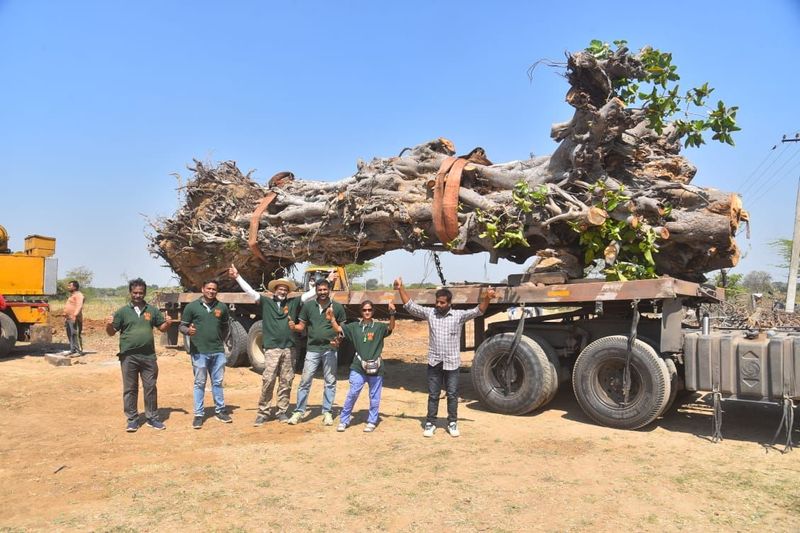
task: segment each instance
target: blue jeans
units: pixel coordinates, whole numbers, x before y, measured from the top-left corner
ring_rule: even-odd
[[[371,424],[376,425],[378,421],[379,413],[379,406],[381,397],[383,376],[376,375],[370,376],[364,375],[354,370],[350,370],[349,383],[350,387],[342,410],[340,414],[340,423],[348,425],[350,421],[352,411],[355,404],[365,383],[369,386],[369,410],[367,422]]]
[[[336,350],[327,350],[323,352],[307,352],[305,359],[302,375],[297,394],[297,403],[295,411],[301,414],[305,412],[307,402],[310,389],[314,374],[319,367],[321,362],[323,369],[324,387],[322,413],[330,412],[335,398],[336,388],[336,382],[337,360],[338,355]]]
[[[203,416],[204,412],[204,402],[205,388],[209,371],[211,375],[212,390],[212,394],[215,406],[215,413],[224,412],[225,406],[223,392],[223,382],[226,358],[223,352],[218,353],[198,354],[192,354],[191,356],[194,374],[194,388],[193,392],[194,402],[194,416]]]

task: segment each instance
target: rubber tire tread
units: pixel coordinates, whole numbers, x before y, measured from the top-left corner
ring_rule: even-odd
[[[515,356],[521,364],[523,373],[523,381],[519,390],[508,398],[493,386],[490,376],[492,362],[508,353],[514,338],[514,333],[501,333],[486,340],[477,348],[473,360],[471,373],[473,385],[481,401],[493,411],[505,414],[520,415],[530,412],[541,406],[554,387],[555,378],[551,362],[543,349],[531,339],[523,335],[520,339]]]
[[[247,364],[247,343],[248,335],[247,328],[241,323],[234,319],[229,322],[229,331],[224,343],[224,351],[226,358],[226,366],[231,367],[242,366]]]
[[[560,382],[559,377],[559,369],[560,363],[559,358],[551,344],[542,338],[534,335],[526,335],[525,336],[538,345],[545,353],[551,366],[552,376],[552,385],[548,391],[544,400],[541,404],[533,410],[543,407],[552,401],[557,394]]]
[[[251,368],[257,373],[262,374],[265,368],[265,359],[263,345],[263,334],[262,332],[263,324],[262,320],[258,320],[251,325],[247,334],[246,352]]]
[[[17,340],[18,331],[15,323],[11,317],[0,311],[0,357],[8,356],[15,344]]]
[[[585,414],[601,425],[621,429],[637,429],[647,425],[657,418],[666,406],[670,396],[670,375],[664,360],[660,358],[654,349],[646,343],[637,339],[632,348],[631,375],[635,377],[637,370],[645,379],[646,383],[639,384],[646,391],[642,401],[624,408],[607,406],[595,393],[592,382],[594,369],[606,361],[609,356],[624,358],[627,352],[628,338],[622,334],[600,338],[591,343],[579,354],[573,369],[573,388],[577,402]]]
[[[665,406],[659,416],[664,416],[672,406],[676,398],[679,391],[678,383],[678,377],[677,368],[674,361],[670,358],[664,358],[664,360],[668,370],[670,381],[670,391],[668,399]]]

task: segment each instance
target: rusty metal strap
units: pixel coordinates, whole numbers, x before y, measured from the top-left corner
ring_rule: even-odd
[[[628,338],[626,358],[623,373],[623,405],[627,406],[628,405],[631,382],[630,367],[633,354],[633,347],[637,339],[638,324],[640,317],[638,307],[640,300],[636,297],[631,304],[633,311],[633,316],[630,328],[630,333]]]

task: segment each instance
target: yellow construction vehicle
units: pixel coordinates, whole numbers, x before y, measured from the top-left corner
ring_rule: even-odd
[[[30,235],[25,238],[23,252],[12,252],[8,245],[9,236],[5,228],[0,225],[0,357],[8,355],[18,339],[39,342],[51,342],[52,336],[48,320],[49,312],[47,296],[56,294],[57,274],[57,259],[53,257],[55,253],[55,238],[36,235]]]

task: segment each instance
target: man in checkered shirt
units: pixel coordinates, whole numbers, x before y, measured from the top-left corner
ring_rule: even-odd
[[[429,346],[427,371],[429,396],[427,414],[423,435],[431,438],[434,434],[440,396],[443,382],[446,390],[448,419],[447,431],[453,438],[460,435],[457,424],[458,390],[459,367],[461,363],[460,352],[460,338],[464,323],[484,314],[488,307],[490,300],[496,296],[494,289],[490,287],[483,293],[479,305],[469,310],[456,310],[451,308],[452,294],[448,289],[438,289],[435,294],[436,299],[434,307],[424,307],[411,300],[403,284],[402,278],[397,278],[393,285],[399,293],[405,309],[412,316],[427,320],[429,327]]]

